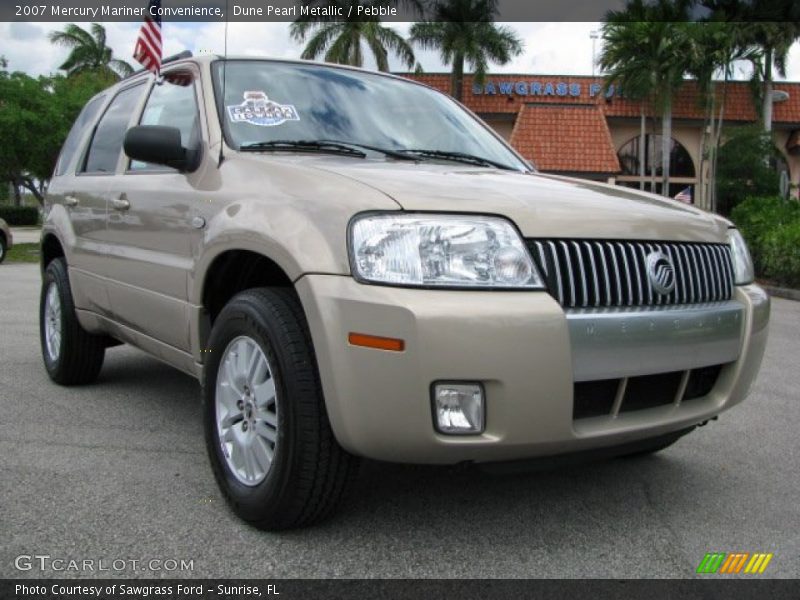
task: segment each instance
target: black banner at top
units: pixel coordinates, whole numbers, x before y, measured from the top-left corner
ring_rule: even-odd
[[[159,15],[163,21],[184,22],[260,21],[269,22],[291,22],[298,19],[367,20],[379,19],[383,21],[398,22],[443,19],[434,13],[435,0],[277,0],[162,0]],[[118,22],[143,20],[148,10],[148,0],[3,0],[0,4],[0,21],[57,22]],[[494,20],[508,22],[595,22],[603,20],[609,11],[623,9],[627,0],[497,0]],[[711,17],[711,12],[705,7],[715,4],[701,0],[693,3],[688,12],[688,18],[699,20]],[[774,17],[763,13],[755,18],[766,20],[784,21],[792,17],[781,10],[779,0]],[[721,16],[725,20],[750,20],[746,15]],[[421,14],[414,5],[427,7]]]

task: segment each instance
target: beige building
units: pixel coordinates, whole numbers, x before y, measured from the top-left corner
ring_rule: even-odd
[[[464,77],[463,102],[483,118],[542,171],[608,181],[622,185],[640,188],[639,145],[642,105],[627,99],[613,89],[604,92],[602,78],[549,75],[488,75],[483,85],[474,84],[471,75]],[[679,194],[701,207],[708,207],[709,164],[702,154],[704,112],[701,108],[695,83],[689,80],[678,90],[674,102],[669,195]],[[785,172],[793,195],[797,198],[800,181],[800,83],[777,82],[773,118],[773,135],[776,147],[783,157],[774,168]],[[758,120],[748,82],[731,82],[718,85],[718,99],[724,101],[724,120],[727,125],[753,123]],[[661,192],[661,147],[660,122],[648,114],[645,152],[645,188]],[[446,92],[450,89],[450,74],[406,75]]]

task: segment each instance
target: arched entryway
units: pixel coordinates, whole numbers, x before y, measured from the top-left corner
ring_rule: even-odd
[[[640,174],[640,155],[639,150],[640,136],[633,137],[622,145],[617,153],[622,173],[617,178],[617,184],[639,189],[643,180],[645,190],[661,194],[662,166],[662,136],[658,134],[646,134],[645,139],[645,175],[643,179]],[[696,198],[695,189],[698,181],[695,166],[690,153],[682,144],[672,137],[670,156],[670,173],[669,196],[673,197],[689,188],[693,202]]]

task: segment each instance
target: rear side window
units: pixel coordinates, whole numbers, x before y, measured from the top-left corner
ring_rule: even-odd
[[[57,162],[54,175],[59,176],[64,175],[76,152],[78,150],[79,144],[89,126],[94,120],[106,96],[102,95],[94,98],[87,103],[74,123],[64,143]]]
[[[132,113],[136,107],[143,90],[144,86],[140,85],[121,91],[113,100],[98,124],[91,142],[83,170],[86,173],[114,173],[122,147],[123,141]]]

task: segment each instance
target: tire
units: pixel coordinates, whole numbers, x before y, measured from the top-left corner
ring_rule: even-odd
[[[313,347],[302,307],[293,291],[280,288],[259,288],[240,293],[227,304],[216,319],[210,335],[208,360],[203,377],[204,418],[207,451],[215,477],[224,496],[237,515],[259,529],[280,530],[307,526],[323,520],[337,508],[356,475],[359,461],[339,446],[330,427],[320,383]]]
[[[57,258],[50,262],[44,271],[39,310],[41,350],[45,367],[50,378],[58,384],[67,386],[90,383],[96,379],[103,364],[105,352],[104,337],[90,334],[82,328],[76,317],[66,264],[63,258]]]
[[[6,256],[7,250],[7,243],[4,235],[0,234],[0,262],[1,264],[4,260]]]

